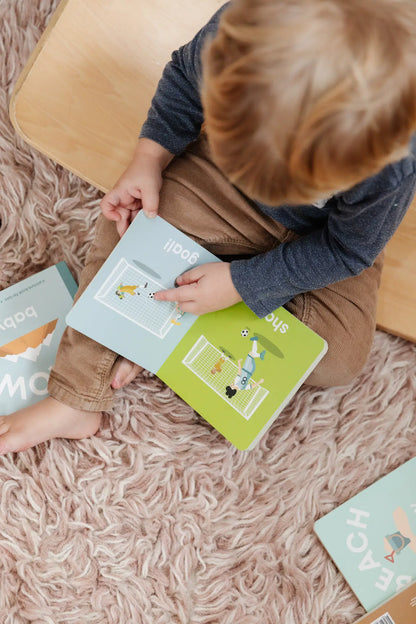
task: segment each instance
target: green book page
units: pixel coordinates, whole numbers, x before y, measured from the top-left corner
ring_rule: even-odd
[[[158,376],[239,449],[251,448],[281,410],[325,351],[326,342],[282,308],[260,320],[245,304],[241,303],[227,309],[199,317],[176,348],[157,372]],[[239,365],[243,369],[239,376]]]

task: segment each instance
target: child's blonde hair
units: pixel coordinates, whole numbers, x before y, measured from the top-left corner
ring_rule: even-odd
[[[403,156],[416,125],[416,0],[235,0],[222,14],[217,35],[206,47],[203,57],[204,68],[202,97],[207,132],[214,160],[234,184],[251,197],[273,204],[308,202],[349,187],[380,170],[383,166]]]

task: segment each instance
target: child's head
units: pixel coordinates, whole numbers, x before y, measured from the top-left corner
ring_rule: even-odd
[[[203,59],[204,72],[203,101],[207,132],[214,160],[229,178],[249,196],[272,204],[310,202],[354,185],[405,154],[411,134],[416,130],[416,0],[235,0],[222,14],[217,36],[206,48]]]

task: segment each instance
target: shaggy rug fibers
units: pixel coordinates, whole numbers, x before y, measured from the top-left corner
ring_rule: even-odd
[[[98,435],[83,442],[56,440],[23,453],[0,459],[1,504],[0,509],[0,624],[186,624],[350,624],[364,611],[312,531],[314,520],[415,455],[416,345],[378,331],[367,367],[352,386],[327,390],[303,388],[254,451],[238,452],[153,376],[144,375],[118,394],[114,409],[107,414]],[[14,83],[57,3],[50,0],[0,0],[0,177],[1,245],[0,284],[2,288],[63,259],[78,278],[93,231],[100,193],[26,145],[14,132],[8,118],[8,106]]]

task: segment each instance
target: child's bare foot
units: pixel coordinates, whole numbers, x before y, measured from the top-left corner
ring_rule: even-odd
[[[117,361],[115,368],[115,372],[111,385],[113,389],[119,389],[125,386],[131,382],[143,369],[143,368],[132,362],[126,358],[120,357]]]
[[[0,454],[22,451],[53,438],[81,439],[95,434],[99,427],[101,419],[101,413],[78,410],[70,407],[49,396],[44,399],[9,416],[0,416]]]

